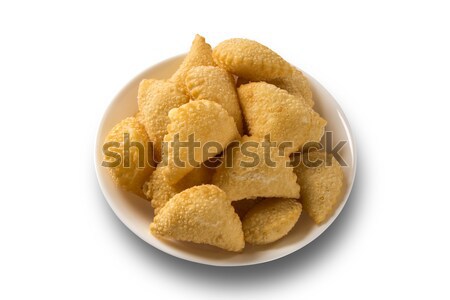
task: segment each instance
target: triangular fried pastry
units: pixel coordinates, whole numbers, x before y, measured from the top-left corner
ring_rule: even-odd
[[[308,106],[313,107],[314,103],[311,88],[308,79],[304,76],[302,72],[294,67],[293,66],[294,70],[292,75],[268,81],[268,83],[274,84],[278,87],[287,91],[291,94],[298,97],[302,97],[305,101]]]
[[[223,41],[214,48],[213,53],[213,57],[216,64],[237,76],[245,78],[252,81],[263,81],[289,76],[293,70],[289,63],[276,53],[267,47],[255,41],[241,38],[234,38]]]
[[[190,102],[170,111],[169,113],[170,123],[167,127],[167,134],[164,138],[167,148],[164,155],[164,162],[168,166],[163,170],[167,180],[170,184],[174,184],[203,162],[222,152],[231,141],[239,137],[239,135],[234,120],[221,105],[211,101],[205,100],[198,100]]]
[[[152,234],[159,237],[172,238],[178,240],[211,245],[230,251],[239,252],[243,249],[245,245],[241,222],[225,193],[217,187],[213,185],[203,185],[190,188],[174,196],[164,207],[154,219],[150,227]]]
[[[184,190],[194,186],[211,183],[213,173],[214,169],[209,168],[202,164],[201,166],[192,170],[188,175],[184,177],[177,183],[172,185],[168,183],[163,173],[163,166],[159,165],[144,185],[144,189],[143,190],[146,197],[151,200],[151,204],[154,209],[154,213],[156,216],[159,212],[172,197]]]
[[[212,49],[210,45],[206,43],[205,38],[197,34],[194,39],[191,47],[189,52],[175,73],[171,76],[170,80],[184,86],[184,84],[187,72],[193,67],[198,66],[214,66],[215,64],[212,57]]]
[[[316,151],[303,154],[301,163],[293,169],[297,175],[299,183],[302,189],[300,201],[302,203],[305,210],[315,223],[319,224],[325,221],[332,215],[342,198],[342,193],[344,185],[344,176],[343,171],[339,163],[332,155],[322,151]]]
[[[189,98],[185,93],[181,87],[174,83],[166,80],[145,79],[140,82],[138,93],[139,121],[144,124],[145,127],[150,140],[154,143],[155,160],[159,162],[161,159],[161,147],[164,136],[167,132],[167,126],[169,123],[168,113],[171,109],[176,108],[188,102]]]
[[[108,170],[114,181],[118,186],[139,196],[143,196],[142,187],[145,182],[154,170],[151,159],[152,148],[147,134],[143,125],[139,123],[135,117],[129,117],[116,124],[110,131],[105,139],[104,148],[104,157],[102,165],[109,168]],[[125,155],[125,147],[128,143],[129,149],[128,155]],[[114,154],[119,156],[114,159]]]
[[[234,201],[244,199],[260,197],[274,197],[299,198],[300,187],[297,183],[297,178],[290,164],[289,158],[279,154],[279,150],[275,147],[267,148],[263,147],[263,138],[243,136],[240,147],[234,147],[226,151],[224,156],[222,165],[215,172],[212,183],[216,185],[226,192],[230,200]]]
[[[250,209],[242,220],[245,241],[251,244],[258,245],[262,245],[274,242],[287,235],[297,222],[300,216],[302,209],[302,205],[296,199],[280,198],[268,198],[262,200]]]
[[[200,67],[195,67],[189,70],[186,77],[186,87],[189,93],[194,100],[201,100],[203,99],[213,101],[223,106],[223,107],[234,119],[239,133],[242,134],[243,128],[242,112],[241,111],[237,94],[234,77],[224,69],[218,67],[208,66],[198,66]]]
[[[300,149],[309,142],[319,142],[324,132],[326,121],[316,112],[309,106],[305,103],[303,98],[297,97],[290,94],[286,91],[266,82],[254,82],[242,85],[238,89],[238,93],[245,120],[247,124],[250,135],[263,136],[270,134],[271,141],[277,143],[278,147],[286,149],[286,156]]]

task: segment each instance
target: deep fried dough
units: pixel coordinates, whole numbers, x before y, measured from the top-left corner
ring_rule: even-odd
[[[293,172],[293,168],[289,166],[289,159],[284,156],[280,156],[277,148],[271,147],[269,154],[274,165],[270,166],[267,162],[264,154],[265,150],[262,145],[262,139],[255,137],[250,137],[244,136],[241,140],[241,145],[252,143],[257,146],[245,148],[247,152],[250,152],[259,158],[259,163],[255,163],[250,166],[244,164],[253,162],[255,159],[243,151],[244,147],[236,147],[232,149],[232,152],[226,151],[224,157],[224,163],[217,169],[212,182],[226,192],[229,198],[233,201],[250,198],[263,197],[274,197],[299,198],[300,188],[296,181],[297,179]],[[232,165],[227,165],[228,155],[232,155]]]
[[[269,80],[281,77],[286,77],[292,74],[293,70],[290,64],[269,48],[255,41],[238,38],[234,38],[222,42],[214,48],[213,53],[214,60],[217,65],[238,76],[252,81]]]
[[[254,82],[242,85],[238,88],[238,92],[241,106],[250,135],[263,136],[270,134],[271,141],[276,142],[281,148],[281,143],[286,142],[292,142],[292,147],[285,147],[287,155],[302,148],[308,142],[319,142],[324,132],[326,121],[319,116],[312,108],[305,104],[303,99],[292,95],[286,91],[275,86],[264,82]]]
[[[227,144],[239,136],[234,120],[221,105],[211,101],[205,100],[196,100],[183,105],[169,112],[170,123],[167,127],[168,134],[164,136],[164,140],[167,144],[166,158],[168,168],[164,168],[164,174],[170,184],[175,184],[195,167],[212,157],[220,153],[226,148]],[[176,151],[174,140],[178,136],[180,142],[188,142],[191,135],[193,141],[198,144],[194,149],[186,147],[182,147],[178,148],[180,154],[176,157]],[[212,145],[211,141],[217,146],[205,147],[208,145]]]
[[[135,117],[129,117],[114,126],[108,134],[104,143],[118,143],[119,147],[110,146],[107,150],[120,154],[120,164],[116,166],[108,166],[108,170],[112,177],[114,182],[120,187],[137,195],[143,196],[142,189],[143,184],[149,177],[155,168],[149,163],[152,149],[146,132],[144,126],[137,121]],[[129,166],[125,166],[125,158],[124,153],[125,139],[124,134],[128,134],[130,146],[129,151]],[[115,160],[104,153],[103,159],[105,163],[111,163]],[[131,143],[139,143],[143,147],[140,149],[135,146]]]
[[[210,45],[206,43],[205,38],[197,34],[193,40],[191,48],[189,52],[177,70],[170,79],[171,81],[176,82],[181,85],[184,85],[187,72],[193,67],[198,66],[214,66],[215,64],[212,57],[212,49]]]
[[[225,193],[217,187],[213,185],[201,185],[185,190],[171,198],[169,202],[161,209],[154,219],[150,227],[151,232],[156,236],[160,237],[173,238],[178,240],[211,245],[230,251],[238,252],[242,250],[245,245],[241,222]]]
[[[223,106],[223,107],[234,119],[239,133],[242,134],[243,126],[242,115],[236,90],[234,77],[222,68],[210,66],[199,66],[191,69],[187,72],[186,81],[186,87],[192,98],[196,100],[208,100],[213,101]]]
[[[313,96],[309,81],[303,73],[299,70],[294,67],[292,67],[294,71],[290,76],[268,80],[267,82],[285,90],[292,95],[303,98],[305,102],[308,106],[313,107],[314,105]],[[246,84],[250,82],[249,80],[242,77],[239,77],[236,82],[236,87]]]
[[[206,167],[202,164],[199,168],[194,168],[187,176],[183,177],[180,181],[173,185],[170,185],[167,181],[163,173],[163,166],[158,166],[149,179],[144,185],[143,191],[147,199],[151,199],[151,204],[154,209],[154,215],[157,215],[159,212],[172,197],[184,190],[194,186],[211,183],[214,170]]]
[[[280,239],[286,235],[294,227],[300,216],[302,209],[302,205],[294,199],[278,198],[268,198],[261,201],[248,211],[242,222],[245,240],[247,242],[251,244],[260,245],[271,243]]]
[[[164,136],[167,132],[167,126],[169,123],[168,113],[171,109],[176,108],[188,102],[189,98],[180,86],[172,82],[164,80],[149,79],[145,79],[140,82],[138,93],[138,104],[140,112],[140,116],[139,120],[144,124],[149,138],[154,143],[155,161],[161,161],[161,147]]]
[[[308,106],[313,107],[314,103],[312,93],[308,79],[305,77],[301,71],[293,67],[294,71],[291,76],[274,79],[267,82],[270,83],[278,87],[287,91],[291,94],[295,96],[303,98]]]
[[[333,213],[341,200],[344,183],[344,175],[340,165],[332,155],[328,155],[328,160],[332,165],[326,165],[327,153],[319,151],[304,154],[302,160],[305,161],[305,156],[308,155],[308,162],[322,162],[319,166],[315,167],[311,166],[309,167],[303,163],[294,168],[298,178],[298,182],[302,189],[300,200],[309,216],[313,219],[315,223],[320,224],[329,218]]]

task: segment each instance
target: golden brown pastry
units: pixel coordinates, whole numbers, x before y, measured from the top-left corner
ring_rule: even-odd
[[[295,96],[303,98],[308,106],[313,107],[314,105],[313,97],[312,93],[308,79],[304,76],[302,72],[294,67],[293,66],[294,70],[292,75],[285,77],[274,79],[267,82],[273,84],[278,87],[287,91],[291,94]]]
[[[218,67],[208,66],[199,66],[189,70],[186,77],[186,88],[193,99],[198,100],[208,100],[213,101],[221,105],[234,119],[239,133],[242,134],[243,130],[242,112],[241,111],[237,94],[234,77],[225,70]]]
[[[144,124],[149,138],[154,144],[155,160],[159,162],[161,159],[162,150],[161,149],[164,136],[167,132],[167,126],[169,123],[168,113],[171,109],[176,108],[188,102],[189,98],[181,87],[174,83],[166,80],[145,79],[140,82],[138,93],[139,121]]]
[[[278,198],[268,198],[262,200],[249,210],[242,221],[245,241],[251,244],[260,245],[271,243],[278,240],[287,235],[297,222],[300,216],[302,210],[302,206],[296,199]]]
[[[189,52],[177,70],[172,76],[170,80],[179,84],[180,85],[184,85],[186,77],[187,72],[193,67],[198,66],[214,66],[215,64],[212,57],[212,49],[210,45],[206,43],[205,38],[197,34],[193,40],[191,48]]]
[[[150,177],[149,181],[144,184],[144,188],[143,190],[146,197],[151,200],[151,204],[154,209],[154,214],[157,215],[162,208],[172,197],[184,190],[194,186],[211,183],[214,170],[209,168],[202,164],[201,166],[192,170],[189,175],[184,177],[178,182],[172,185],[168,183],[163,173],[163,166],[158,166]]]
[[[333,213],[340,202],[342,197],[342,193],[344,185],[344,175],[341,167],[337,161],[333,156],[321,151],[307,153],[303,155],[303,162],[307,154],[309,162],[323,162],[316,166],[308,166],[303,163],[294,168],[298,178],[298,182],[302,189],[300,200],[305,210],[315,223],[319,224],[327,220]],[[329,164],[327,164],[327,156]]]
[[[224,163],[217,169],[212,182],[226,192],[230,200],[234,201],[244,199],[260,197],[275,197],[298,198],[300,190],[296,177],[290,164],[289,158],[279,155],[278,148],[271,147],[267,153],[273,163],[266,161],[265,150],[262,144],[263,140],[259,138],[245,136],[241,139],[241,147],[234,147],[231,152],[227,151],[223,159]],[[243,145],[250,145],[251,147],[242,146]]]
[[[301,149],[307,142],[319,142],[324,132],[326,121],[300,98],[292,95],[286,91],[266,82],[254,82],[242,85],[238,88],[238,92],[242,110],[247,124],[250,135],[263,136],[270,134],[271,141],[276,142],[280,148],[283,142],[290,142],[291,146],[285,147],[286,151],[286,155]]]
[[[253,81],[269,80],[281,77],[289,76],[293,70],[290,64],[276,53],[267,47],[253,40],[238,38],[233,38],[222,42],[215,47],[213,51],[213,56],[214,60],[217,65],[238,76]]]
[[[239,137],[239,135],[234,120],[221,105],[211,101],[205,100],[196,100],[183,105],[169,112],[170,123],[167,128],[168,133],[164,138],[164,142],[167,143],[167,153],[165,161],[167,165],[163,172],[167,180],[170,184],[174,184],[203,162],[216,155],[222,152],[230,142]],[[176,140],[188,144],[190,136],[193,147],[176,147]],[[208,144],[213,146],[207,148]]]
[[[154,170],[151,159],[151,155],[152,151],[147,134],[143,125],[139,123],[135,117],[129,117],[116,124],[110,131],[105,139],[103,150],[104,157],[102,165],[107,168],[113,180],[117,185],[125,190],[130,191],[139,196],[143,196],[142,187],[145,182]],[[126,144],[128,144],[128,155],[125,155]]]
[[[211,245],[230,251],[241,252],[245,245],[241,222],[225,193],[217,187],[213,185],[202,185],[190,188],[176,195],[165,205],[154,219],[150,227],[151,231],[155,236],[168,238],[172,238],[178,240]]]

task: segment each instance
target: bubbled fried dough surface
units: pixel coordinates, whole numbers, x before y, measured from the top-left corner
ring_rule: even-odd
[[[252,145],[249,147],[234,147],[226,151],[223,159],[224,163],[217,169],[213,177],[212,183],[224,190],[232,201],[260,197],[275,197],[298,198],[300,191],[296,176],[293,172],[293,168],[289,165],[289,158],[284,156],[280,156],[277,148],[271,147],[268,154],[273,164],[266,162],[265,151],[262,145],[262,138],[244,136],[241,140],[241,145]],[[256,161],[252,156],[256,156],[258,163],[252,163]],[[228,166],[228,160],[232,163]],[[253,154],[249,155],[250,151]]]
[[[149,180],[144,185],[144,193],[147,198],[151,200],[151,204],[154,209],[154,215],[157,215],[159,212],[172,197],[184,190],[194,186],[211,183],[212,177],[214,170],[206,167],[203,164],[199,167],[192,170],[189,175],[184,177],[178,182],[172,185],[168,183],[163,173],[163,166],[160,164],[152,174]]]
[[[164,170],[164,174],[170,184],[176,183],[187,174],[196,166],[220,153],[227,147],[228,143],[239,137],[239,135],[234,120],[222,106],[214,102],[206,100],[198,100],[190,102],[170,111],[169,114],[170,122],[167,128],[168,133],[164,138],[164,142],[167,142],[167,166]],[[173,143],[177,135],[180,142],[187,142],[191,134],[193,137],[193,141],[198,143],[198,146],[193,149],[193,154],[194,166],[189,159],[189,148],[185,147],[179,148],[179,155],[175,158],[176,152]],[[211,147],[206,147],[213,142],[217,146]],[[176,162],[184,162],[184,166]],[[205,149],[209,151],[202,151]]]
[[[243,126],[242,115],[236,90],[234,77],[230,73],[219,67],[207,66],[199,66],[189,70],[186,77],[186,88],[193,99],[198,100],[208,100],[213,101],[221,105],[234,119],[239,133],[242,134]]]
[[[341,167],[335,158],[331,155],[326,154],[325,152],[318,151],[304,154],[302,159],[302,163],[294,168],[296,174],[302,191],[300,200],[305,210],[315,223],[320,224],[329,218],[334,212],[342,197],[342,193],[344,185],[344,175]],[[313,163],[322,161],[321,165],[315,166],[312,165],[308,166],[304,163],[306,154],[308,156],[307,161]],[[329,165],[326,163],[327,159],[331,164]]]
[[[326,121],[316,112],[304,102],[303,98],[297,97],[290,94],[286,91],[266,82],[254,82],[242,85],[238,89],[238,93],[245,121],[247,124],[250,135],[263,136],[270,134],[271,141],[276,142],[279,148],[283,142],[292,142],[292,147],[286,147],[286,155],[301,149],[307,142],[319,142],[324,132]]]
[[[252,81],[269,80],[281,77],[288,77],[293,71],[289,63],[269,48],[255,41],[239,38],[233,38],[222,42],[215,47],[213,51],[213,56],[214,60],[217,65],[238,76]]]
[[[167,126],[169,123],[168,113],[171,109],[176,108],[188,102],[189,98],[180,86],[172,82],[165,80],[145,79],[140,82],[138,93],[139,121],[144,124],[146,130],[149,138],[154,143],[155,161],[161,161],[161,147],[164,136],[167,132]]]
[[[245,245],[241,222],[225,193],[217,187],[213,185],[201,185],[186,190],[176,195],[165,205],[154,219],[150,227],[152,233],[158,237],[173,238],[178,240],[211,245],[230,251],[238,252],[242,250]]]
[[[109,147],[109,150],[120,154],[120,164],[114,167],[108,167],[108,170],[112,177],[114,182],[120,187],[137,195],[143,196],[142,189],[143,184],[148,178],[154,169],[148,162],[150,162],[149,155],[151,158],[151,150],[147,134],[143,125],[138,122],[136,118],[132,117],[129,117],[116,124],[111,130],[105,139],[105,145],[111,143],[117,143],[118,147],[113,146]],[[129,143],[138,143],[142,145],[142,149],[135,147],[129,147],[129,167],[125,166],[124,145],[125,145],[124,134],[128,134],[129,138]],[[104,155],[103,160],[108,163],[111,163],[115,160],[110,156]],[[142,159],[140,160],[140,154]]]
[[[170,79],[171,81],[176,82],[181,85],[184,85],[187,72],[193,67],[198,66],[214,66],[215,64],[212,57],[212,49],[210,45],[206,43],[205,38],[197,34],[194,39],[191,47],[189,52],[177,70]]]
[[[302,210],[302,206],[296,199],[276,198],[268,198],[262,200],[250,209],[242,221],[245,241],[251,244],[260,245],[271,243],[278,240],[288,234],[290,230],[294,227],[300,216]]]
[[[305,101],[308,106],[313,107],[314,103],[311,88],[308,80],[301,71],[293,67],[294,69],[292,75],[285,77],[274,79],[267,82],[273,84],[278,87],[285,90],[291,94],[298,97],[302,97]]]

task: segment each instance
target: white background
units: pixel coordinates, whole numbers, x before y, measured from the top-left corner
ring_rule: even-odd
[[[375,1],[371,4],[362,1],[248,2],[229,0],[173,3],[166,1],[118,2],[2,1],[0,5],[0,123],[1,127],[0,258],[0,299],[80,299],[85,298],[110,299],[167,298],[194,299],[273,299],[280,297],[288,299],[372,299],[414,296],[446,300],[450,295],[448,285],[450,265],[449,231],[450,227],[449,125],[450,77],[449,9],[444,1]],[[248,37],[267,45],[320,81],[338,100],[350,121],[357,143],[359,165],[354,189],[342,214],[322,236],[304,249],[275,262],[244,268],[219,268],[203,266],[173,258],[151,247],[132,234],[114,215],[100,192],[95,175],[93,158],[96,130],[103,113],[113,97],[132,77],[158,61],[187,51],[196,32],[204,35],[212,46],[229,37]]]

